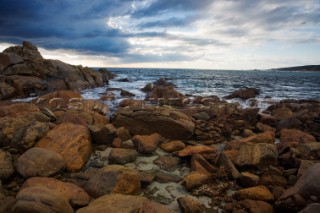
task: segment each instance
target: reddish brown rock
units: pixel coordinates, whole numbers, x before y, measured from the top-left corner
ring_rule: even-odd
[[[57,180],[53,178],[39,177],[32,177],[34,178],[30,178],[23,184],[22,189],[23,189],[31,187],[38,187],[45,188],[56,191],[60,194],[60,197],[62,197],[67,201],[73,206],[84,206],[88,204],[90,200],[90,197],[83,189],[72,183],[64,182]]]
[[[12,161],[12,157],[10,153],[2,150],[1,148],[0,151],[0,181],[8,179],[14,172],[15,171],[13,167]]]
[[[0,100],[4,100],[7,99],[12,98],[15,94],[16,89],[8,84],[3,82],[0,82]]]
[[[11,196],[8,196],[6,197],[0,193],[0,213],[7,213],[12,212],[12,209],[16,202],[16,201],[15,197]]]
[[[57,174],[62,171],[65,167],[65,163],[64,160],[61,155],[53,151],[48,149],[38,148],[34,148],[30,149],[20,156],[17,161],[16,168],[19,173],[20,174],[26,178],[28,177],[41,176],[45,177]]]
[[[267,202],[275,200],[273,195],[268,189],[268,188],[262,185],[258,186],[248,188],[242,189],[241,189],[236,192],[235,191],[234,197],[239,200],[243,200],[247,199],[265,201]]]
[[[140,190],[141,187],[139,174],[134,170],[123,166],[117,165],[110,165],[101,169],[93,176],[89,180],[86,186],[87,191],[94,197],[99,197],[111,193],[117,193],[129,195],[132,194],[137,194]]]
[[[309,143],[313,142],[317,142],[316,141],[315,137],[307,133],[303,132],[299,130],[293,129],[282,129],[280,133],[280,145],[283,147],[287,145],[289,145],[295,147],[299,144]]]
[[[206,183],[209,181],[211,176],[207,174],[204,174],[195,172],[191,172],[183,178],[183,182],[182,183],[185,187],[189,191]]]
[[[161,136],[159,134],[155,133],[156,134],[148,135],[135,135],[132,139],[133,143],[139,153],[144,154],[150,154],[154,152],[158,146],[158,145],[160,142],[160,138]]]
[[[191,168],[192,170],[198,173],[208,174],[209,175],[214,172],[216,172],[217,169],[216,169],[205,159],[199,154],[193,154],[190,162]]]
[[[260,179],[259,176],[252,174],[248,172],[242,172],[240,177],[239,180],[242,185],[242,186],[246,187],[250,187],[257,186],[259,182]]]
[[[171,142],[162,143],[160,146],[163,150],[170,153],[173,152],[181,150],[185,148],[187,146],[181,141],[169,141]]]
[[[192,136],[195,125],[192,118],[182,113],[170,108],[159,107],[157,108],[151,106],[142,108],[140,107],[131,107],[119,110],[115,116],[114,120],[112,122],[114,126],[119,127],[124,127],[128,129],[132,135],[146,135],[156,133],[158,133],[162,136],[169,139],[188,139]]]
[[[60,90],[58,91],[57,91],[43,95],[32,101],[35,104],[39,107],[44,107],[55,110],[55,109],[64,108],[68,108],[68,104],[73,103],[82,103],[82,97],[79,93],[69,90]]]
[[[146,197],[128,195],[116,194],[111,194],[109,195],[105,195],[91,202],[89,206],[79,209],[76,213],[85,213],[90,212],[90,213],[113,212],[124,212],[122,213],[130,212],[145,213],[149,212],[160,213],[172,213],[174,212],[159,204],[149,201]]]
[[[187,196],[185,197],[181,197],[177,199],[177,201],[182,211],[182,212],[187,213],[199,213],[206,212],[206,207],[198,201],[192,197],[191,196]]]
[[[285,107],[283,108],[278,108],[272,111],[272,115],[275,117],[280,120],[283,119],[289,118],[293,116],[293,111],[292,113],[291,109]]]
[[[117,148],[113,148],[110,153],[109,158],[109,162],[112,164],[124,164],[132,162],[136,159],[138,154],[135,150],[129,149]]]
[[[239,154],[236,161],[236,165],[240,167],[254,167],[262,169],[265,168],[269,167],[271,165],[275,165],[277,164],[277,160],[278,154],[275,144],[257,143],[259,144],[247,143],[243,143],[239,151]]]
[[[178,152],[178,156],[181,157],[192,156],[194,154],[200,154],[209,153],[213,153],[217,152],[217,148],[208,146],[196,145],[198,146],[188,146],[182,150]]]
[[[287,189],[275,203],[276,207],[281,211],[287,211],[296,212],[306,207],[307,204],[317,202],[320,200],[320,181],[319,177],[320,171],[320,163],[317,163],[312,166],[308,168],[304,174],[300,177],[293,187]]]
[[[102,127],[94,126],[90,126],[89,128],[92,138],[93,143],[100,144],[111,145],[114,139],[116,138],[117,134],[117,130],[112,124],[108,124]]]
[[[273,144],[275,141],[275,133],[270,131],[268,131],[258,134],[245,138],[239,140],[240,142],[244,142],[261,143],[269,143]]]
[[[315,160],[316,160],[320,159],[320,143],[318,142],[310,142],[312,143],[307,143],[298,145],[298,147],[297,147],[301,154],[302,158],[306,159]]]
[[[42,148],[50,149],[60,154],[64,159],[66,163],[66,167],[68,171],[72,172],[79,171],[87,162],[91,154],[92,150],[91,139],[89,131],[87,128],[81,125],[76,125],[69,123],[64,123],[57,126],[46,134],[43,138],[42,137],[36,146]]]
[[[34,186],[36,187],[31,187],[25,188],[20,191],[16,197],[16,203],[13,208],[13,212],[17,213],[34,212],[49,212],[70,213],[74,213],[73,209],[66,199],[62,197],[60,193],[54,190],[49,189],[45,187],[38,187]]]
[[[222,166],[226,171],[226,172],[231,179],[238,179],[240,177],[240,173],[239,172],[229,157],[224,152],[220,152],[215,161],[215,164],[221,167]]]

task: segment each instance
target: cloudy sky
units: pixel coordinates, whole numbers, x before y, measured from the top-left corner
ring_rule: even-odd
[[[190,68],[213,69],[259,69],[314,64],[320,64],[320,0],[136,0],[67,0],[0,0],[0,51],[13,44],[20,44],[24,40],[31,41],[39,47],[42,54],[47,58],[59,59],[72,64],[80,64],[88,66],[123,67]]]

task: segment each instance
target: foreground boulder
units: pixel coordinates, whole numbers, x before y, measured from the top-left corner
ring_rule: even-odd
[[[51,150],[42,148],[35,148],[37,147],[30,149],[18,158],[16,167],[18,172],[23,176],[25,177],[44,176],[44,177],[49,176],[60,173],[65,167],[65,163],[64,160],[61,155]]]
[[[320,171],[320,163],[316,163],[305,171],[305,172],[298,180],[294,186],[286,190],[276,202],[276,206],[279,210],[289,212],[289,211],[293,212],[297,212],[305,207],[310,203],[314,203],[319,202],[320,198],[320,181],[319,177]]]
[[[124,127],[128,129],[132,135],[147,135],[155,133],[159,133],[160,135],[170,139],[190,139],[193,133],[195,125],[191,117],[188,116],[173,109],[167,108],[157,108],[151,106],[147,108],[128,108],[120,109],[115,116],[114,120],[112,122],[114,126],[119,127]]]
[[[29,187],[20,191],[16,197],[16,203],[13,208],[13,213],[18,213],[33,212],[31,213],[40,212],[48,212],[53,213],[57,212],[62,213],[74,213],[73,209],[66,199],[63,198],[59,192],[43,187]]]
[[[68,171],[73,172],[79,171],[87,162],[92,152],[91,138],[89,130],[85,127],[81,125],[77,125],[69,123],[64,123],[57,126],[46,134],[45,136],[40,139],[36,146],[42,148],[50,149],[60,154],[64,159],[66,163],[66,167]]]
[[[140,178],[139,174],[135,170],[128,168],[124,166],[116,165],[110,165],[103,168],[90,178],[86,186],[87,191],[94,197],[99,197],[107,194],[114,193],[125,194],[129,195],[132,194],[136,194],[141,190]]]
[[[20,98],[32,96],[36,96],[56,90],[69,89],[78,91],[87,88],[91,88],[104,85],[105,81],[102,77],[101,73],[89,68],[80,66],[74,66],[57,60],[43,59],[37,47],[30,43],[24,41],[22,46],[16,46],[7,48],[0,55],[0,72],[3,76],[0,78],[0,82],[4,82],[14,88],[14,96]],[[11,98],[13,95],[6,95],[2,94],[2,99]],[[11,88],[9,91],[13,91]]]
[[[99,198],[91,202],[89,206],[79,209],[76,213],[89,213],[114,212],[128,213],[133,212],[139,212],[144,213],[142,212],[165,213],[173,213],[174,211],[168,209],[164,206],[150,201],[144,197],[128,195],[116,194],[112,194],[110,195],[106,195]]]
[[[34,178],[30,178],[22,185],[22,189],[28,188],[31,187],[37,187],[46,188],[58,192],[62,198],[63,197],[66,201],[68,201],[71,206],[84,206],[88,204],[90,200],[90,197],[83,189],[72,183],[65,182],[57,180],[53,178],[41,177],[32,177]]]

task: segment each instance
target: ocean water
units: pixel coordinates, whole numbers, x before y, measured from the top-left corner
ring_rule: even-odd
[[[145,94],[141,90],[147,83],[151,83],[161,78],[165,78],[176,85],[176,88],[179,92],[193,96],[208,96],[215,95],[221,98],[228,95],[238,89],[246,87],[252,87],[260,89],[260,94],[255,98],[260,101],[258,107],[264,108],[273,103],[285,99],[316,99],[320,100],[320,72],[308,72],[276,71],[270,70],[266,71],[250,70],[239,71],[233,70],[205,70],[183,69],[148,69],[126,68],[114,68],[109,70],[119,75],[109,83],[106,87],[86,90],[81,94],[86,98],[99,98],[101,93],[105,92],[107,88],[121,88],[129,91],[135,94],[135,99],[145,99]],[[239,100],[231,100],[231,102],[239,102],[245,107],[248,103]],[[118,79],[128,78],[130,82],[119,82]],[[116,91],[116,95],[120,98],[119,94]],[[108,103],[112,105],[117,103]]]

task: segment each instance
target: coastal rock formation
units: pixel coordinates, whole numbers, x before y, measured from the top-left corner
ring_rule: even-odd
[[[98,72],[86,67],[70,65],[57,60],[43,59],[37,47],[30,43],[24,41],[22,46],[16,46],[7,48],[0,55],[0,90],[1,92],[0,97],[2,100],[14,97],[21,98],[32,96],[36,96],[56,90],[68,89],[78,91],[82,89],[103,86],[110,75],[104,73],[106,71]]]
[[[57,126],[46,134],[45,136],[40,139],[36,146],[37,147],[49,149],[58,153],[64,158],[66,165],[67,170],[72,172],[79,171],[87,162],[91,154],[92,150],[91,139],[89,131],[87,128],[81,125],[77,125],[69,123],[64,123]]]
[[[17,164],[16,166],[18,173],[27,178],[28,177],[42,176],[45,177],[57,174],[62,171],[65,167],[65,163],[64,160],[61,155],[49,149],[37,148],[36,147],[28,150],[17,159]]]
[[[227,99],[232,99],[236,98],[245,99],[245,100],[247,99],[254,98],[255,96],[260,94],[260,93],[259,89],[253,88],[243,88],[245,89],[240,89],[235,91],[231,94],[225,97]]]
[[[155,132],[169,139],[190,139],[193,133],[195,125],[191,118],[182,113],[170,108],[157,108],[151,106],[147,108],[138,108],[136,107],[120,109],[117,113],[112,121],[112,124],[117,127],[124,127],[128,129],[132,135],[146,135],[155,133]]]

